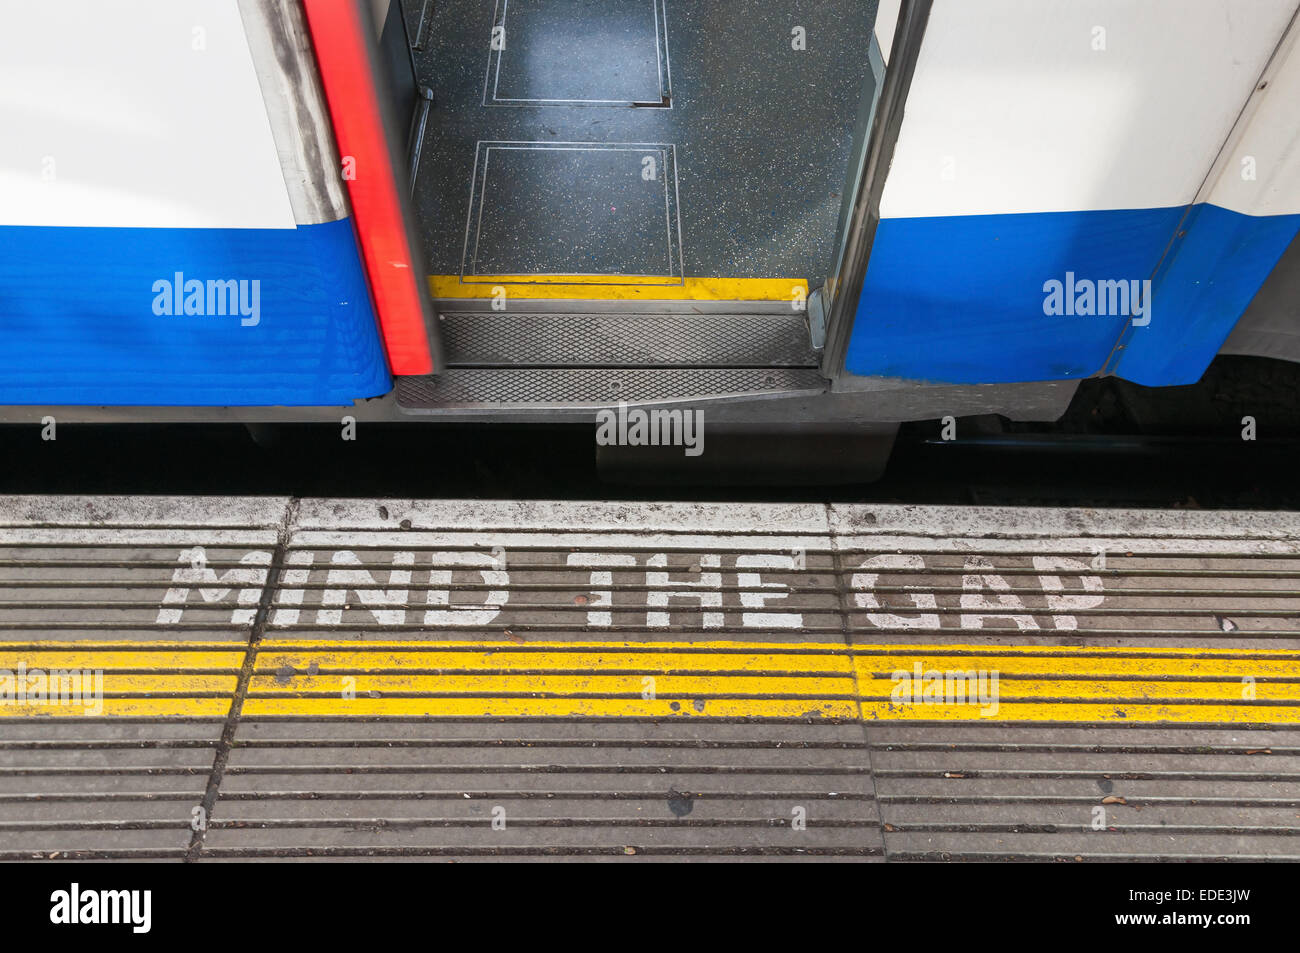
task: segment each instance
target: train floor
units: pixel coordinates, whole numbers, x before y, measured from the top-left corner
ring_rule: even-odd
[[[0,860],[311,858],[918,861],[1005,859],[1051,861],[1300,859],[1300,517],[1286,513],[964,507],[802,503],[766,504],[47,496],[0,498]]]
[[[736,281],[735,288],[708,291],[714,297],[767,300],[763,282],[779,283],[779,299],[788,300],[790,279],[819,283],[829,272],[854,135],[872,80],[863,52],[870,44],[874,12],[856,0],[826,0],[813,6],[792,0],[701,0],[669,5],[659,0],[449,1],[433,4],[421,31],[421,4],[408,4],[409,31],[420,36],[416,70],[435,98],[422,144],[415,191],[436,298],[473,297],[475,285],[513,277],[529,285],[577,278],[606,286],[605,296],[619,297],[616,286],[679,285],[711,278]]]

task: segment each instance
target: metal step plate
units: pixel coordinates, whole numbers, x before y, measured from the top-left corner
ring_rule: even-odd
[[[764,368],[817,368],[820,359],[810,346],[806,320],[802,314],[663,314],[501,313],[464,311],[443,313],[439,321],[448,365],[459,367],[647,368],[664,367]]]
[[[653,369],[600,367],[596,368],[451,368],[437,377],[397,377],[396,396],[401,409],[413,413],[467,409],[524,407],[537,410],[593,408],[620,404],[657,404],[748,397],[822,393],[827,383],[817,370],[798,368],[663,368]]]

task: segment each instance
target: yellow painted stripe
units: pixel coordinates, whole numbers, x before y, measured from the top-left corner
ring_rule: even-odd
[[[128,717],[173,718],[192,717],[225,718],[230,710],[231,697],[200,698],[184,697],[160,697],[156,698],[103,698],[102,704],[88,708],[82,705],[18,704],[0,704],[0,717],[38,717],[42,718],[73,717]]]
[[[1234,702],[1243,700],[1243,684],[1240,680],[1218,681],[1175,681],[1060,679],[1050,677],[1019,679],[1004,679],[999,672],[998,691],[1001,698],[1073,698],[1105,700],[1110,699],[1129,699],[1210,700]],[[1300,683],[1274,683],[1259,681],[1250,687],[1257,699],[1265,701],[1291,701],[1300,705]],[[887,679],[859,680],[858,688],[861,698],[889,697],[897,682]]]
[[[22,643],[0,643],[0,718],[123,717],[171,718],[180,717],[226,718],[231,708],[246,650],[243,644],[224,642],[106,642],[81,640]],[[19,691],[18,674],[25,669],[27,693],[40,686],[59,687],[47,678],[56,672],[91,673],[91,682],[82,677],[82,690],[92,692],[92,697],[67,695],[56,700],[32,700]],[[93,698],[95,673],[102,675],[101,699]],[[63,691],[70,692],[74,684],[60,679]]]
[[[568,300],[572,299],[622,301],[652,300],[733,301],[794,301],[798,296],[806,300],[808,289],[807,280],[778,278],[685,278],[648,277],[642,284],[611,284],[607,276],[501,276],[497,278],[478,277],[472,282],[465,282],[457,275],[435,275],[428,278],[433,297],[443,299],[481,299],[495,297],[495,288],[504,287],[509,300]]]
[[[1177,658],[1186,656],[1262,658],[1300,658],[1300,649],[1197,648],[1156,646],[1124,648],[1020,645],[932,644],[855,644],[850,648],[840,641],[682,640],[635,641],[614,637],[600,641],[517,640],[496,635],[474,640],[363,640],[283,639],[274,636],[260,649],[259,662],[278,651],[354,652],[363,655],[370,651],[414,653],[469,649],[495,653],[564,650],[602,654],[620,651],[642,653],[691,652],[763,653],[806,657],[823,653],[898,660],[898,665],[933,656],[983,658],[1024,658],[1042,656]],[[183,646],[189,643],[148,643],[152,645]],[[67,643],[42,643],[51,647]]]
[[[400,651],[364,652],[336,651],[332,646],[327,651],[262,651],[257,658],[256,672],[274,674],[289,667],[301,671],[313,665],[320,671],[370,671],[392,669],[447,671],[479,670],[536,672],[585,670],[594,672],[620,670],[644,674],[701,671],[761,672],[771,670],[852,674],[847,653],[772,654],[768,647],[752,646],[753,651],[742,653],[702,653],[671,650],[666,652],[606,651],[523,651],[506,648],[483,652]]]
[[[862,702],[862,717],[871,720],[959,721],[997,722],[1014,721],[1045,722],[1202,723],[1253,724],[1281,723],[1292,724],[1300,722],[1300,707],[1203,705],[1129,705],[1034,703],[1007,703],[999,705],[995,715],[981,718],[979,707],[966,705],[914,705],[894,706],[886,702]]]
[[[673,699],[487,698],[372,698],[359,695],[353,699],[325,698],[251,697],[245,701],[242,711],[244,717],[275,716],[308,716],[331,717],[390,715],[395,716],[468,717],[637,717],[652,718],[699,717],[789,718],[812,717],[847,720],[857,719],[858,707],[855,700],[795,699],[701,699],[698,708],[694,701]]]
[[[998,671],[1001,675],[1036,676],[1048,679],[1061,676],[1188,677],[1216,678],[1263,677],[1300,677],[1300,660],[1290,660],[1262,658],[1254,659],[1137,658],[1111,656],[1088,658],[1066,657],[1029,658],[993,655],[963,656],[923,654],[897,658],[854,658],[859,679],[888,678],[896,671],[914,672],[914,666],[919,662],[924,670]]]
[[[710,674],[697,676],[665,675],[626,675],[614,676],[594,674],[564,675],[546,674],[428,675],[323,675],[291,677],[259,676],[252,680],[250,691],[254,693],[339,693],[341,678],[348,678],[358,694],[372,691],[402,693],[472,693],[486,695],[507,693],[534,694],[641,694],[652,689],[657,695],[689,694],[693,696],[706,694],[761,695],[853,696],[853,681],[847,672],[840,678],[797,676],[775,673],[769,676]]]
[[[739,643],[745,652],[719,652],[715,643],[666,643],[663,651],[626,649],[573,651],[573,643],[530,643],[529,647],[502,645],[483,651],[440,651],[436,648],[420,649],[415,646],[439,646],[446,643],[412,643],[410,648],[387,647],[379,651],[347,651],[330,644],[318,652],[304,646],[290,650],[263,650],[257,658],[257,673],[275,673],[288,669],[303,670],[314,665],[321,672],[409,669],[442,672],[481,670],[537,672],[586,670],[593,671],[625,670],[643,674],[695,671],[760,671],[847,672],[849,653],[845,648],[777,653],[773,645]],[[1300,661],[1268,658],[1138,658],[1117,656],[1032,658],[998,655],[940,655],[928,653],[899,656],[854,656],[859,679],[887,678],[895,671],[911,672],[918,662],[924,670],[997,670],[1003,674],[1052,676],[1075,675],[1146,677],[1300,677]]]
[[[244,642],[229,640],[214,641],[149,639],[145,641],[137,640],[85,640],[38,640],[6,641],[0,643],[0,652],[26,651],[110,651],[115,649],[140,651],[153,650],[177,650],[242,652],[245,647]]]
[[[1300,682],[1300,663],[1289,649],[1098,648],[960,645],[920,646],[712,641],[582,643],[493,641],[357,643],[307,640],[277,641],[261,649],[243,711],[246,716],[640,717],[711,717],[990,721],[1231,723],[1300,724]],[[224,717],[230,709],[244,652],[227,645],[83,643],[0,644],[0,716],[87,716],[85,705],[14,702],[11,693],[17,668],[102,671],[104,693],[137,696],[102,699],[104,717]],[[895,672],[913,673],[918,664],[924,672],[998,672],[998,705],[894,702]]]
[[[1067,647],[946,645],[942,646],[860,645],[720,641],[620,643],[607,646],[567,642],[392,643],[363,649],[328,643],[281,643],[261,653],[245,713],[273,715],[401,715],[581,717],[641,716],[800,717],[813,710],[831,718],[854,718],[859,713],[872,719],[1294,723],[1300,721],[1300,685],[1257,680],[1296,676],[1299,666],[1290,650],[1086,649]],[[892,704],[893,671],[913,672],[918,662],[924,671],[998,671],[1000,696],[1020,700],[999,704],[997,712],[976,704]],[[1255,699],[1243,699],[1243,675],[1255,677]],[[638,698],[651,676],[655,698]],[[340,694],[340,679],[346,678],[351,699]],[[337,692],[339,697],[304,697]]]
[[[177,673],[173,674],[141,673],[123,674],[101,671],[102,691],[107,694],[118,693],[144,694],[149,693],[198,693],[221,692],[233,693],[237,688],[238,673],[220,674]],[[0,676],[0,704],[14,690],[17,679],[6,673]],[[95,681],[93,670],[82,670],[93,673],[80,677],[83,684]],[[29,670],[28,675],[30,681],[34,670]]]
[[[80,670],[141,669],[165,670],[174,669],[240,669],[245,652],[241,649],[229,652],[211,652],[73,651],[0,651],[0,669],[16,671],[21,663],[28,669],[76,669]]]

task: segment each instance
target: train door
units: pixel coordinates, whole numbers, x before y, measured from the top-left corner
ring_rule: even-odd
[[[1295,104],[1300,96],[1300,4],[1295,0],[1152,0],[1119,4],[1098,0],[1054,4],[1025,0],[910,0],[903,4],[869,152],[871,189],[856,212],[861,229],[831,322],[826,366],[841,388],[867,390],[893,380],[932,385],[1046,385],[1108,373],[1148,386],[1191,384],[1199,380],[1300,230],[1300,155],[1295,146]],[[1286,327],[1293,319],[1275,299],[1252,317],[1253,332],[1238,345],[1250,352],[1295,356]]]

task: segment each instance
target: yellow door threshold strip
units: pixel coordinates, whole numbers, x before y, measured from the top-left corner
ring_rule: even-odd
[[[260,647],[241,711],[249,717],[424,716],[428,717],[761,718],[786,719],[1291,724],[1300,722],[1300,654],[1283,650],[856,645],[753,642],[526,643],[442,642],[352,643],[278,640]],[[233,701],[245,650],[225,644],[42,643],[0,646],[0,717],[225,717]]]
[[[436,275],[428,277],[431,291],[435,299],[484,299],[497,297],[503,287],[509,300],[560,300],[661,301],[669,300],[758,302],[763,301],[807,301],[808,285],[804,279],[767,278],[647,278],[643,284],[613,284],[610,276],[545,276],[544,282],[537,276],[500,276],[496,278],[477,276],[471,281],[463,281],[459,275]]]

